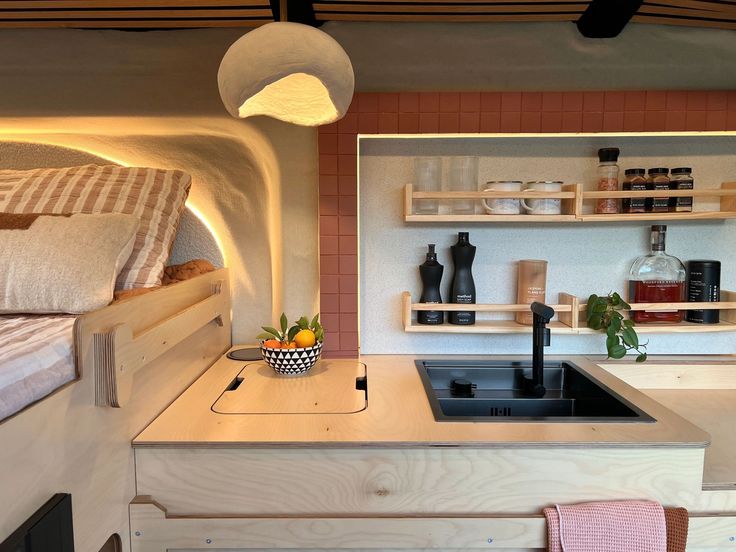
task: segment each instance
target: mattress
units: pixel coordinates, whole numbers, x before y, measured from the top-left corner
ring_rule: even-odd
[[[2,315],[0,319],[0,421],[45,396],[76,377],[73,330],[75,315]]]

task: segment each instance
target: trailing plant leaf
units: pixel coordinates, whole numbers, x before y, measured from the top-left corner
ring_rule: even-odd
[[[620,359],[632,350],[638,353],[635,361],[640,363],[647,361],[647,353],[642,349],[646,349],[647,343],[641,343],[635,330],[635,323],[629,319],[625,319],[621,311],[630,310],[630,305],[623,300],[619,294],[614,292],[606,296],[590,295],[587,306],[587,325],[594,330],[603,330],[606,334],[606,347],[609,358]]]

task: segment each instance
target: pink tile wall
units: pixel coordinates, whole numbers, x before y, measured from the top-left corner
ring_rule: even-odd
[[[736,91],[603,91],[571,92],[445,92],[357,93],[346,116],[339,122],[319,128],[321,317],[326,330],[325,357],[356,357],[358,353],[357,234],[357,134],[434,133],[511,133],[679,131],[705,131],[736,130]]]

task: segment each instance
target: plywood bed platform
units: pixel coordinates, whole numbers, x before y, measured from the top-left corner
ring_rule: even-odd
[[[118,534],[124,550],[129,550],[129,505],[135,494],[134,461],[131,440],[201,374],[219,358],[231,343],[229,283],[227,269],[221,269],[147,294],[125,300],[79,318],[76,335],[79,378],[15,415],[0,423],[0,487],[2,491],[3,515],[0,519],[0,542],[6,537],[54,493],[71,492],[74,518],[75,550],[79,552],[97,552],[112,534]]]

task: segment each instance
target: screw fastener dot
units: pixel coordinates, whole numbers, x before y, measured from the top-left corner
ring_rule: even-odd
[[[493,538],[488,538],[487,541],[489,544],[493,543]]]
[[[729,541],[736,541],[736,536],[731,536],[729,539]]]
[[[141,536],[141,532],[139,531],[135,531],[135,536]]]
[[[205,539],[206,544],[210,544],[212,543],[212,539],[208,538]]]

